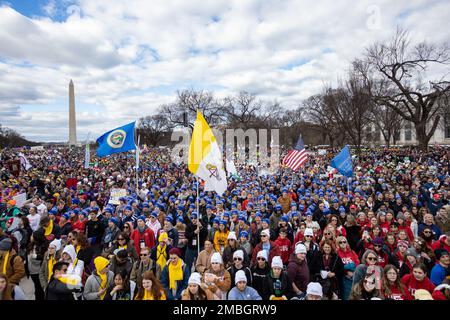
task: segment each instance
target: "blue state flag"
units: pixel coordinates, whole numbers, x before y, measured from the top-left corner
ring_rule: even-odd
[[[341,151],[341,152],[334,157],[331,162],[331,167],[332,167],[338,170],[338,172],[347,177],[352,177],[353,174],[353,170],[352,161],[348,145],[346,145]]]
[[[116,153],[125,152],[131,150],[135,150],[136,148],[134,135],[135,133],[135,122],[119,127],[107,132],[98,138],[97,142],[99,146],[97,149],[97,157],[104,157]]]

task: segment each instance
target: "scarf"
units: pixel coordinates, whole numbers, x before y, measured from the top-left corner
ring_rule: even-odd
[[[144,290],[144,295],[142,299],[143,300],[154,300],[154,299],[153,295],[151,291]]]
[[[121,246],[119,245],[118,247],[119,251],[122,250],[127,250],[127,245]]]
[[[5,275],[6,275],[6,269],[10,254],[10,251],[7,251],[5,257],[4,255],[4,260],[2,273]]]
[[[48,281],[50,281],[51,277],[53,274],[53,268],[55,261],[55,257],[52,255],[53,256],[49,257],[47,266],[48,268]]]
[[[74,262],[73,263],[74,269],[76,265],[77,265],[78,259],[78,252],[80,251],[81,247],[81,245],[77,245],[76,250],[75,248],[77,255]]]
[[[166,245],[164,245],[161,249],[161,247],[159,244],[157,247],[157,265],[159,265],[162,271],[167,262],[166,255],[165,257],[166,249]]]
[[[49,236],[51,233],[53,229],[53,220],[50,219],[50,222],[48,226],[46,227],[44,227],[45,233],[44,232],[45,236]]]
[[[169,288],[172,289],[176,289],[176,281],[181,280],[183,280],[183,276],[182,261],[180,258],[174,266],[173,263],[169,263],[168,269],[170,282],[169,284]]]

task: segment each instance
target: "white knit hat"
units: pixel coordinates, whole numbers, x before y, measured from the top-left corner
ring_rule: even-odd
[[[236,285],[239,281],[243,281],[247,282],[247,279],[244,271],[242,270],[240,270],[236,272],[235,279],[235,283]]]
[[[257,253],[257,258],[261,257],[265,259],[267,262],[268,260],[268,255],[266,250],[262,250]]]
[[[283,268],[283,264],[282,260],[280,256],[274,256],[272,260],[271,267],[274,268],[274,267]]]
[[[306,290],[307,295],[312,295],[323,296],[322,286],[317,282],[310,282],[307,287],[307,292]]]
[[[188,281],[188,284],[194,284],[201,285],[201,277],[200,273],[196,272],[195,272],[191,274]]]
[[[236,233],[234,231],[230,231],[232,232],[229,232],[227,239],[228,240],[232,239],[237,240]]]
[[[211,263],[217,263],[222,264],[223,262],[223,260],[221,254],[218,252],[214,252],[212,256],[211,257]]]
[[[56,252],[60,250],[61,248],[61,240],[56,239],[54,240],[51,242],[50,242],[49,246],[54,246],[56,248]]]
[[[307,250],[305,245],[301,243],[298,243],[295,247],[295,254],[306,253],[307,253]]]
[[[267,235],[265,236],[270,237],[270,233],[269,229],[265,229],[261,231],[261,235]]]
[[[311,236],[315,235],[313,233],[313,229],[311,228],[306,228],[304,232],[304,236]]]
[[[243,261],[244,257],[244,252],[241,250],[236,250],[233,254],[233,259],[237,257],[237,258],[241,258]]]

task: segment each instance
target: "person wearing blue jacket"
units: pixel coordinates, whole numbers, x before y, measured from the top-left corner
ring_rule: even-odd
[[[231,289],[228,295],[228,300],[262,300],[262,298],[259,294],[254,288],[247,286],[247,278],[244,271],[240,270],[236,272],[235,279],[235,287]]]
[[[435,251],[435,255],[438,262],[432,269],[431,272],[430,279],[433,284],[437,286],[441,284],[442,284],[449,272],[450,260],[449,253],[447,250],[443,249],[436,249]]]
[[[185,264],[181,258],[181,250],[177,248],[172,248],[169,252],[170,257],[162,272],[161,277],[161,282],[164,288],[168,294],[167,297],[168,300],[180,300],[183,290],[187,288],[190,275],[190,268]]]

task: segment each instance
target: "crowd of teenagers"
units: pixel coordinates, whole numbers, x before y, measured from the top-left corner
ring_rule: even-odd
[[[84,150],[61,147],[50,147],[43,150],[9,149],[1,151],[0,195],[0,300],[346,300],[450,300],[449,263],[450,239],[449,148],[440,147],[424,152],[411,148],[362,150],[353,160],[354,174],[349,180],[327,169],[334,154],[310,152],[308,162],[296,173],[282,167],[274,175],[260,175],[254,166],[238,165],[238,175],[229,178],[227,191],[222,195],[205,191],[185,165],[172,163],[167,148],[145,148],[141,154],[141,167],[136,176],[134,154],[125,153],[99,159],[93,158],[93,165],[84,169]],[[19,152],[25,155],[31,166],[28,170],[16,166]],[[111,189],[125,189],[127,194],[111,204]],[[34,295],[25,294],[22,284],[26,278],[33,280]],[[18,194],[28,199],[18,205]]]

